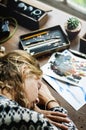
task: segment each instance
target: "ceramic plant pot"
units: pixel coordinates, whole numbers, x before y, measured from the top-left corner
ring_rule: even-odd
[[[79,20],[77,24],[76,22],[77,25],[73,25],[74,24],[76,23],[72,23],[75,21],[73,21],[70,23],[68,23],[68,20],[65,25],[65,29],[67,33],[69,40],[71,41],[76,38],[76,37],[79,33],[81,30],[81,22]],[[71,24],[71,25],[67,25],[70,24]],[[70,19],[72,19],[71,17]],[[77,20],[78,20],[78,19],[77,18]]]

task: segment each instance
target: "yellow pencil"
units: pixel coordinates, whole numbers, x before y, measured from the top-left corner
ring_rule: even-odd
[[[45,31],[43,32],[39,32],[41,33],[34,34],[30,36],[28,36],[22,39],[22,40],[26,40],[30,38],[32,38],[38,36],[45,34],[49,33],[47,32],[49,31]]]

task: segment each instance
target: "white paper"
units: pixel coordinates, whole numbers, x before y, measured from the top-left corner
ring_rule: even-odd
[[[79,110],[85,103],[86,105],[86,87],[79,87],[66,83],[61,82],[56,79],[46,75],[43,75],[43,77],[56,91],[70,104],[75,110]]]
[[[62,76],[54,72],[53,69],[52,70],[50,66],[52,61],[52,64],[56,59],[55,60],[55,55],[56,53],[53,54],[50,58],[48,62],[48,63],[43,66],[42,65],[43,75],[44,73],[43,77],[61,96],[76,110],[79,110],[85,103],[86,105],[86,60],[81,58],[79,58],[75,56],[70,52],[67,50],[66,50],[62,52],[62,56],[64,57],[60,57],[64,59],[61,59],[57,57],[57,63],[55,67],[59,67],[58,66],[60,67],[58,68],[63,70],[61,71],[67,74],[64,76]],[[67,79],[68,75],[71,79],[71,75],[79,76],[80,79],[78,79],[74,77],[74,79],[70,80]],[[63,68],[59,68],[61,67],[63,67]],[[76,82],[77,81],[79,82]]]

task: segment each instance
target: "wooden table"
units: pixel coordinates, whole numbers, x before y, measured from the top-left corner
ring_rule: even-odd
[[[26,2],[31,3],[29,4],[35,5],[47,11],[51,10],[53,11],[48,12],[48,19],[45,24],[41,27],[41,29],[44,28],[53,27],[51,26],[60,25],[62,27],[63,31],[65,31],[64,28],[64,24],[66,21],[71,15],[60,10],[54,8],[50,6],[49,6],[37,1],[34,2],[34,0],[26,0]],[[61,105],[67,109],[71,118],[75,123],[77,126],[79,130],[86,130],[86,105],[81,108],[81,109],[77,111],[71,107],[71,105],[62,98],[57,92],[50,87],[49,88],[54,96],[55,96],[55,98],[61,102]],[[7,52],[17,49],[19,49],[19,39],[20,35],[24,35],[25,34],[31,32],[30,30],[25,28],[18,25],[18,28],[14,36],[9,40],[3,44],[2,44],[6,49]],[[86,23],[85,21],[81,19],[82,24],[82,28],[80,33],[79,36],[70,43],[70,48],[75,50],[79,50],[79,37],[80,37],[85,33],[86,33],[85,27],[86,29]],[[44,65],[47,61],[49,58],[49,56],[45,57],[47,58],[43,57],[39,58],[41,59],[37,59],[40,61],[40,65]]]

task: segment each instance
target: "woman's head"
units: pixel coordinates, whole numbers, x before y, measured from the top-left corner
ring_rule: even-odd
[[[30,87],[34,87],[29,85],[31,85],[33,85],[33,84],[32,80],[37,80],[37,82],[38,82],[42,74],[42,72],[36,59],[31,56],[31,55],[26,53],[25,51],[19,50],[15,50],[6,54],[1,55],[0,58],[0,90],[1,94],[7,95],[6,94],[11,96],[11,98],[15,100],[20,104],[23,106],[27,107],[28,102],[29,104],[28,100],[29,96],[28,98],[26,97],[30,94],[27,95],[27,92],[29,92],[28,93],[33,89]],[[28,85],[29,87],[29,89],[27,90]],[[25,87],[26,89],[26,90],[25,91]],[[33,99],[34,100],[35,96]],[[34,76],[34,79],[33,78]],[[32,81],[32,84],[31,83]]]

